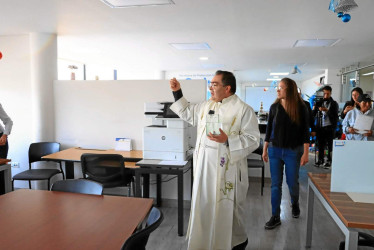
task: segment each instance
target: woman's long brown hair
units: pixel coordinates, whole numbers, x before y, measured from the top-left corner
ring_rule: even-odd
[[[292,122],[295,122],[296,124],[300,124],[300,118],[299,109],[300,105],[304,105],[303,101],[300,96],[300,95],[297,90],[297,86],[295,81],[289,78],[284,78],[280,80],[286,85],[286,91],[285,106],[285,110]],[[280,103],[280,99],[278,97],[275,102],[276,103]]]

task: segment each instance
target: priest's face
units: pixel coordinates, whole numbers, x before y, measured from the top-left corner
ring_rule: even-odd
[[[224,86],[222,82],[222,75],[215,75],[212,80],[210,85],[209,89],[211,93],[211,99],[216,102],[219,102],[231,95],[230,91],[231,87],[229,86]]]

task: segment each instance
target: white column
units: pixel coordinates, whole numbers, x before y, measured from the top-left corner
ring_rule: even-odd
[[[336,76],[340,73],[339,69],[325,69],[325,84],[327,84],[331,85],[332,89],[332,96],[335,101],[340,102],[341,102],[342,96],[342,91],[341,76]]]
[[[157,80],[164,80],[166,76],[166,71],[155,70],[154,73],[154,79]]]
[[[32,139],[34,142],[49,141],[54,141],[55,136],[54,126],[55,128],[54,119],[54,102],[53,81],[57,79],[57,34],[35,33],[30,33],[30,48],[31,58],[30,62],[32,98],[32,116],[33,134]]]

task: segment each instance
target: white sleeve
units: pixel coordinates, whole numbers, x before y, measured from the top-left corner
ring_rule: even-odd
[[[180,118],[194,126],[196,126],[198,122],[198,115],[203,103],[197,104],[191,104],[183,97],[181,97],[181,98],[170,106],[170,109],[177,114]]]
[[[241,124],[239,132],[234,131],[228,135],[229,148],[230,154],[230,158],[231,162],[237,161],[247,157],[251,153],[259,147],[260,141],[260,134],[259,129],[258,122],[253,109],[248,107],[245,110],[241,120]]]

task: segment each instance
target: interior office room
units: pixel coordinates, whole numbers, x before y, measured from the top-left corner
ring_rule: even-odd
[[[108,0],[14,0],[0,3],[2,13],[0,17],[0,84],[2,92],[0,103],[13,122],[11,133],[8,137],[11,177],[29,169],[29,145],[36,142],[59,142],[62,150],[79,147],[100,150],[111,150],[118,146],[117,138],[130,138],[132,150],[147,151],[145,127],[167,123],[145,114],[149,103],[175,102],[168,80],[174,77],[180,81],[184,96],[192,103],[202,102],[210,98],[209,85],[217,70],[226,70],[235,73],[237,87],[236,95],[253,108],[259,118],[261,138],[265,138],[266,121],[260,115],[267,114],[277,95],[276,87],[284,76],[295,80],[304,100],[311,101],[320,89],[327,85],[332,87],[332,98],[338,102],[341,111],[346,101],[350,101],[352,88],[361,87],[364,93],[374,98],[374,22],[374,1],[356,0],[298,0],[271,1],[249,0],[232,1],[224,0],[171,0],[113,1],[117,4],[129,4],[115,9]],[[363,142],[356,147],[348,143],[345,147],[354,149],[338,153],[342,158],[334,159],[331,169],[315,167],[316,156],[315,145],[311,144],[308,163],[300,169],[300,219],[292,218],[288,188],[285,179],[283,184],[282,225],[273,230],[265,230],[264,226],[271,214],[271,183],[269,163],[264,163],[264,173],[258,168],[248,168],[249,187],[246,202],[246,227],[248,235],[248,249],[338,249],[343,240],[352,239],[345,249],[371,249],[364,246],[354,247],[358,231],[374,236],[373,202],[356,202],[371,206],[365,227],[346,226],[329,202],[322,199],[318,174],[329,175],[334,186],[350,176],[358,181],[348,185],[363,187],[357,192],[373,194],[372,184],[360,183],[360,179],[370,182],[374,173],[365,167],[357,171],[348,168],[340,172],[334,168],[334,160],[343,165],[372,165],[369,157],[361,157],[357,163],[349,161],[362,149],[371,156],[372,142]],[[187,249],[186,235],[191,205],[192,170],[183,171],[182,228],[180,222],[178,179],[174,175],[161,174],[161,204],[158,208],[163,212],[164,220],[150,236],[146,249]],[[183,154],[191,153],[196,140],[194,128],[188,127],[188,149],[184,149]],[[150,174],[149,195],[152,199],[158,196],[156,175]],[[28,181],[14,181],[14,192],[29,189]],[[49,190],[46,181],[36,181],[32,183],[32,190]],[[83,178],[80,162],[75,162],[72,175],[76,178]],[[328,6],[339,4],[346,5],[342,15]],[[148,159],[173,160],[164,155],[159,157],[151,155]],[[112,189],[113,196],[121,197],[123,190]],[[61,174],[51,178],[51,183],[61,180]],[[262,159],[259,155],[251,154],[248,159]],[[263,191],[261,187],[262,175],[264,179]],[[151,142],[152,150],[159,151]],[[338,189],[334,192],[352,192]],[[191,162],[182,156],[181,161]],[[67,171],[67,166],[63,163],[63,170]],[[330,189],[322,191],[330,195]],[[311,181],[313,173],[316,182]],[[36,167],[43,168],[42,162]],[[314,203],[310,199],[314,194]]]

